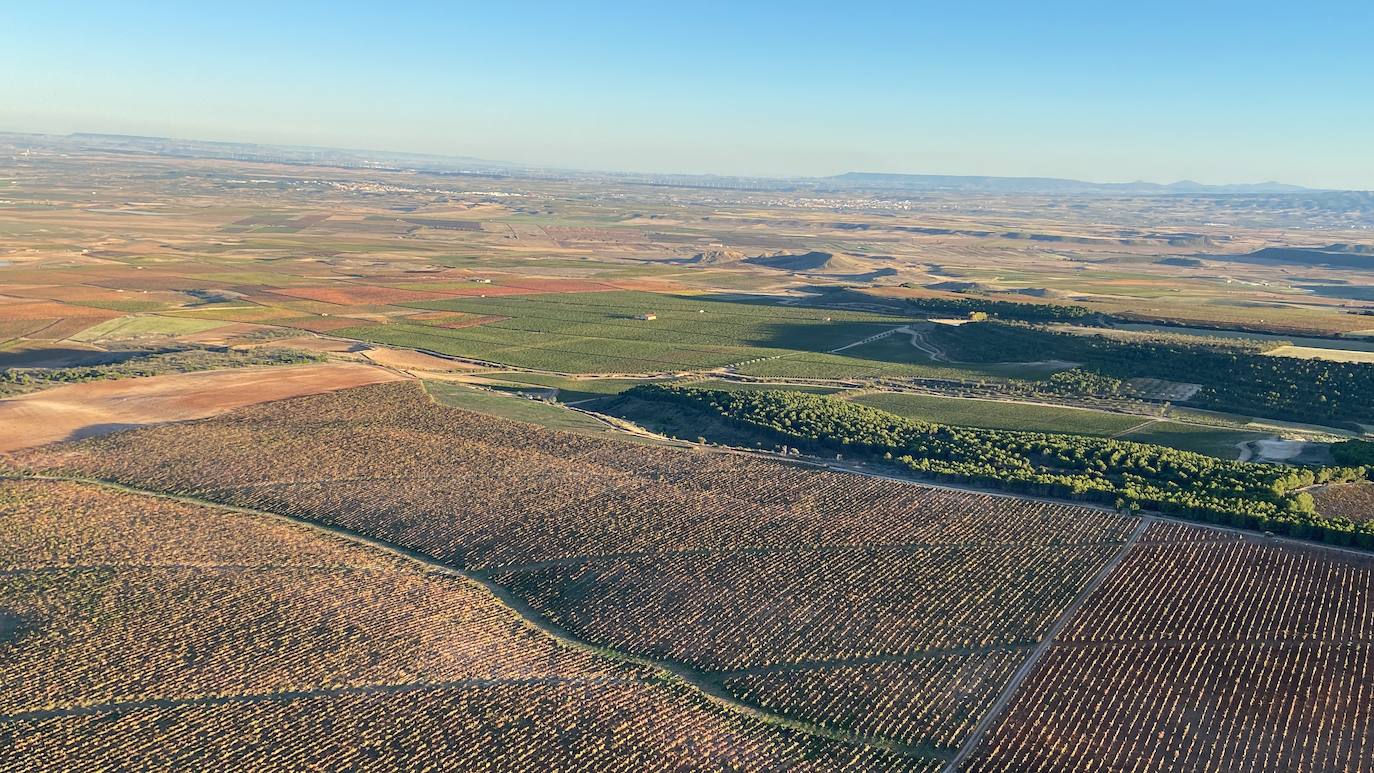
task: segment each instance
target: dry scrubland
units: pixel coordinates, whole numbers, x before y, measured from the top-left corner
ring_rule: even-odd
[[[0,484],[0,600],[0,676],[7,687],[0,699],[0,769],[13,771],[178,767],[294,770],[343,768],[504,770],[591,769],[885,769],[906,763],[880,753],[791,734],[713,706],[683,687],[664,684],[645,671],[564,646],[531,628],[477,584],[301,527],[257,516],[69,482],[13,481]]]
[[[956,759],[972,770],[1060,770],[1098,761],[1108,769],[1362,770],[1370,765],[1374,560],[1072,506],[924,488],[728,455],[642,447],[559,433],[434,405],[413,383],[393,383],[261,405],[193,423],[149,428],[28,452],[14,463],[55,473],[80,474],[300,517],[385,540],[450,564],[504,589],[535,620],[611,655],[607,660],[540,644],[595,674],[595,686],[490,684],[436,689],[406,715],[407,729],[369,728],[378,748],[396,750],[423,737],[421,759],[462,759],[463,739],[493,737],[481,716],[520,716],[497,747],[542,768],[576,760],[673,760],[633,745],[660,738],[681,756],[711,749],[714,756],[687,767],[788,767],[804,737],[819,745],[817,766],[938,767]],[[470,655],[421,624],[400,626],[379,609],[383,625],[362,614],[337,649],[338,684],[463,680],[505,656],[486,644]],[[357,605],[350,593],[387,599],[402,580],[370,569],[371,584],[331,585],[343,570],[334,565],[302,595],[221,585],[199,591],[204,575],[161,569],[183,597],[216,601],[213,619],[231,632],[265,616],[241,605],[264,594],[286,610],[281,627]],[[186,727],[218,727],[227,711],[249,711],[265,726],[263,738],[288,738],[278,723],[308,717],[309,736],[327,735],[310,700],[344,716],[332,726],[355,728],[405,702],[403,692],[292,698],[288,701],[178,705]],[[739,720],[736,710],[707,708],[693,686],[647,691],[615,661],[624,654],[660,663],[739,709],[760,709],[801,728],[787,735]],[[336,661],[313,656],[306,665],[248,654],[228,662],[268,663],[276,681],[259,688],[231,668],[214,671],[239,691],[310,690],[307,675]],[[558,757],[598,747],[581,721],[603,723],[608,712],[634,716],[638,732],[605,757]],[[346,660],[353,647],[389,636],[417,637],[396,648],[414,661]],[[708,743],[683,741],[680,722],[657,723],[683,705],[694,705]],[[68,750],[92,720],[83,715],[36,737]],[[419,608],[391,612],[447,622],[455,604],[424,605],[425,592],[407,589]],[[204,686],[171,668],[150,683],[179,696]],[[1057,623],[1060,631],[1018,689],[1008,691],[1014,677]],[[171,529],[160,561],[205,554]],[[102,684],[72,657],[71,691]],[[107,725],[150,733],[147,717],[131,711]],[[152,599],[140,575],[130,575],[119,598]],[[77,535],[105,533],[76,525],[42,545],[70,545]],[[554,707],[577,718],[557,732],[542,725]],[[120,526],[104,542],[140,544],[132,526]],[[298,634],[291,652],[320,648],[320,636]],[[89,701],[146,700],[151,686],[132,696],[100,695]],[[545,653],[538,673],[566,675]],[[31,562],[63,563],[42,551]],[[47,668],[41,658],[15,672]],[[136,614],[110,625],[138,625]],[[252,556],[224,562],[252,566]]]

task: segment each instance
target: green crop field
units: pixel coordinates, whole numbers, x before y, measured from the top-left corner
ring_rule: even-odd
[[[862,313],[637,292],[594,292],[448,299],[404,304],[414,308],[507,318],[477,327],[454,329],[407,322],[346,328],[337,334],[364,340],[535,369],[571,373],[642,373],[707,369],[799,351],[821,352],[854,342],[903,322],[902,318]],[[656,314],[653,320],[635,319],[640,314]]]
[[[1239,456],[1238,443],[1273,436],[1269,433],[1225,429],[1167,421],[1159,421],[1121,435],[1119,439],[1163,445],[1187,451],[1192,451],[1233,460]]]
[[[844,350],[843,355],[890,363],[900,363],[936,367],[952,373],[962,373],[961,378],[987,378],[985,377],[1036,379],[1044,378],[1065,368],[1061,366],[1026,363],[984,363],[938,362],[930,358],[928,354],[913,346],[907,336],[899,333]]]
[[[187,318],[175,318],[159,316],[138,316],[136,317],[124,317],[106,321],[91,327],[71,337],[75,341],[88,342],[113,339],[132,338],[154,335],[185,335],[225,326],[224,321]]]
[[[1001,381],[1007,379],[996,366],[953,367],[942,364],[925,365],[916,363],[890,362],[853,356],[847,352],[859,351],[857,347],[840,354],[793,352],[741,364],[736,370],[742,375],[764,378],[833,379],[862,378],[921,378],[963,381]]]
[[[1097,436],[1111,436],[1150,421],[1146,417],[1085,409],[1023,403],[948,397],[906,393],[877,393],[853,397],[851,401],[912,419],[959,426],[1044,432],[1057,432]]]
[[[657,442],[650,439],[616,431],[606,424],[588,415],[546,402],[507,395],[494,394],[453,383],[437,381],[424,381],[425,389],[440,404],[477,413],[536,424],[550,429],[636,442]]]
[[[479,380],[492,388],[521,391],[537,388],[557,389],[556,399],[560,402],[569,403],[615,395],[632,387],[650,381],[645,379],[588,378],[571,378],[547,374],[513,372],[491,374]]]
[[[690,382],[691,386],[706,389],[725,391],[767,390],[774,391],[782,390],[795,391],[817,394],[829,394],[837,392],[841,388],[818,385],[763,382],[744,382],[707,379]]]

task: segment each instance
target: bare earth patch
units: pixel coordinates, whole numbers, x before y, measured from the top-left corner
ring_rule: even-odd
[[[248,368],[73,384],[0,401],[0,453],[147,424],[202,418],[257,403],[403,379],[400,374],[363,364],[339,363],[290,367]]]
[[[461,371],[482,370],[482,367],[414,351],[384,348],[372,348],[363,353],[368,360],[383,366],[404,370],[439,371]]]

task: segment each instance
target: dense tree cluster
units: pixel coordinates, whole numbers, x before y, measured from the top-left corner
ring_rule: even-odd
[[[1350,440],[1333,445],[1331,449],[1332,457],[1337,464],[1348,466],[1359,466],[1374,467],[1374,441],[1364,440]]]
[[[988,300],[973,298],[932,298],[907,298],[908,303],[924,314],[949,314],[963,316],[976,312],[982,312],[1001,319],[1031,321],[1053,321],[1082,320],[1093,314],[1088,308],[1075,305],[1047,304]]]
[[[1304,422],[1374,422],[1374,365],[1266,355],[1262,352],[1275,345],[1269,342],[1204,340],[1196,337],[1162,335],[1128,340],[1107,335],[1076,335],[1023,324],[991,322],[954,327],[944,326],[930,333],[934,341],[954,359],[969,362],[996,362],[1057,359],[1080,363],[1082,369],[1119,379],[1152,378],[1202,385],[1189,403],[1220,410]]]
[[[1037,392],[1075,396],[1112,397],[1129,393],[1123,380],[1092,371],[1076,368],[1055,373],[1048,378],[1036,383]]]
[[[627,394],[702,411],[746,425],[773,441],[823,453],[849,453],[891,459],[923,475],[1050,496],[1105,502],[1132,509],[1141,507],[1214,522],[1374,546],[1374,526],[1315,515],[1311,497],[1300,490],[1315,483],[1358,479],[1365,471],[1361,468],[1308,468],[1229,461],[1155,445],[1086,436],[955,427],[911,420],[890,413],[827,396],[785,391],[721,391],[657,384],[637,386]]]

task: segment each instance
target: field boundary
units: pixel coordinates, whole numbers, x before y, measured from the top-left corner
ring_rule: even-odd
[[[160,498],[198,506],[215,508],[280,521],[309,529],[335,539],[341,539],[385,552],[420,566],[427,571],[458,578],[480,587],[513,613],[520,622],[536,632],[549,637],[562,646],[600,656],[618,663],[651,669],[667,680],[682,683],[722,709],[747,716],[761,723],[859,747],[881,750],[932,761],[949,760],[950,752],[932,747],[909,745],[890,740],[835,729],[767,711],[742,702],[701,672],[681,664],[641,656],[585,641],[553,622],[508,590],[478,573],[460,569],[421,552],[344,528],[291,515],[221,503],[212,500],[136,487],[110,480],[77,476],[0,474],[0,481],[59,481],[99,486],[122,492]]]
[[[578,684],[598,685],[637,684],[641,680],[612,677],[585,676],[581,677],[543,676],[539,677],[476,677],[440,682],[381,683],[259,693],[153,698],[24,711],[0,716],[0,724],[53,718],[113,714],[152,708],[170,708],[186,706],[208,706],[250,703],[266,703],[348,695],[390,694],[475,687],[510,685],[545,685]]]
[[[1021,665],[1003,688],[997,699],[980,720],[945,768],[945,773],[957,773],[961,764],[981,743],[983,738],[1019,690],[1024,681],[1053,645],[1055,639],[1075,616],[1086,602],[1123,561],[1139,541],[1154,519],[1149,516],[1140,516],[1138,524],[1113,558],[1104,565],[1059,616],[1037,646]]]

